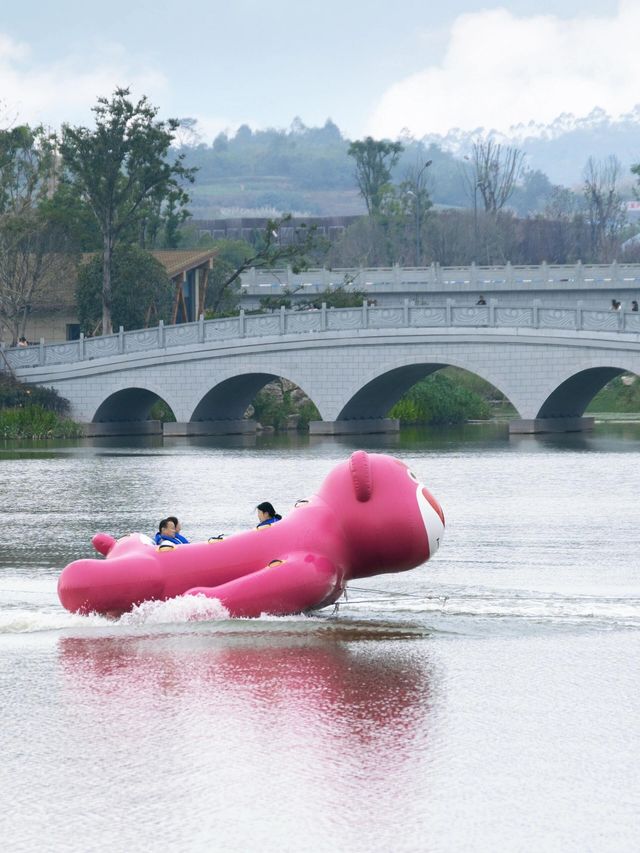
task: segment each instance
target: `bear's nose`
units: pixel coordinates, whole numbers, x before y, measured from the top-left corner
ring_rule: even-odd
[[[437,500],[431,494],[426,487],[422,487],[422,493],[428,502],[439,516],[444,527],[445,524],[445,520],[443,511]]]

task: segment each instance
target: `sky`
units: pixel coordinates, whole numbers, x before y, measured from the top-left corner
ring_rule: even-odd
[[[370,0],[354,3],[323,0],[310,4],[294,0],[232,0],[182,0],[181,4],[158,0],[110,0],[109,4],[80,0],[57,0],[56,4],[4,3],[0,10],[0,124],[20,122],[58,127],[62,122],[92,126],[91,107],[99,96],[109,96],[117,86],[130,86],[134,96],[147,95],[163,117],[196,117],[203,142],[210,143],[221,130],[233,134],[238,126],[287,128],[297,116],[308,126],[321,126],[330,117],[350,140],[367,136],[395,138],[405,131],[418,138],[456,128],[471,131],[482,128],[507,132],[511,126],[530,122],[549,123],[565,112],[581,118],[599,107],[615,118],[631,111],[640,100],[640,63],[636,39],[640,30],[640,0],[449,0],[445,3],[422,0]]]

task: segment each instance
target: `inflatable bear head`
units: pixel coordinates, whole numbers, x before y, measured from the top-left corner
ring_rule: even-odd
[[[332,510],[341,526],[348,549],[348,575],[353,578],[409,569],[422,564],[435,554],[442,540],[445,524],[444,513],[436,500],[405,463],[393,457],[382,454],[371,454],[360,450],[353,453],[348,461],[339,465],[330,472],[313,500],[319,500]]]

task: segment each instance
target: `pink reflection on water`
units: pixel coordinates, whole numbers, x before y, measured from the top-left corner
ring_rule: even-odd
[[[152,725],[167,727],[178,715],[196,738],[217,742],[217,756],[232,743],[246,756],[246,742],[252,742],[256,756],[293,749],[299,756],[326,756],[318,775],[326,781],[333,774],[351,773],[351,782],[343,778],[338,788],[367,781],[369,786],[410,771],[427,736],[430,705],[430,668],[424,641],[416,644],[394,636],[360,630],[323,633],[249,632],[86,638],[60,638],[59,658],[69,702],[82,712],[99,719],[102,729],[122,725],[122,738],[134,741]]]

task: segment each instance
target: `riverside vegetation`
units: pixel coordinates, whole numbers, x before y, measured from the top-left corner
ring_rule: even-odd
[[[5,439],[75,438],[82,436],[82,427],[68,417],[69,403],[53,389],[27,385],[6,374],[0,374],[0,435]]]

